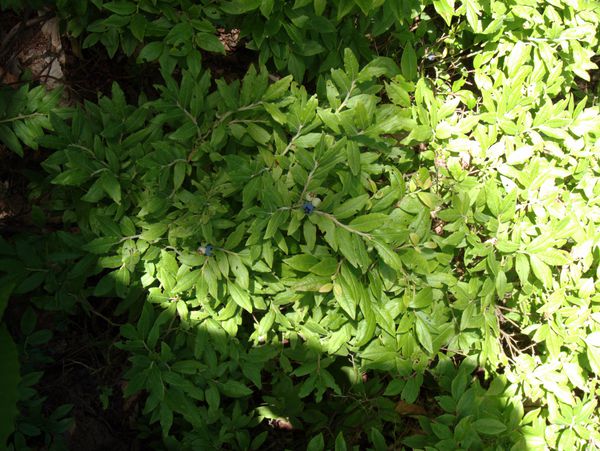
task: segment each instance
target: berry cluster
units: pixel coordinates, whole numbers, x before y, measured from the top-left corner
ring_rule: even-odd
[[[201,246],[198,248],[198,252],[202,255],[204,255],[208,257],[212,256],[213,254],[214,247],[210,244],[205,245],[207,246]]]

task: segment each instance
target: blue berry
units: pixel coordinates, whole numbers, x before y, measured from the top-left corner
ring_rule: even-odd
[[[304,203],[303,208],[304,211],[307,215],[312,213],[314,210],[314,206],[310,201],[309,203],[308,201]]]
[[[431,62],[435,61],[436,57],[434,54],[428,54],[426,58]]]
[[[205,247],[204,254],[209,257],[213,255],[213,251],[214,249],[212,245],[211,244],[207,244]]]

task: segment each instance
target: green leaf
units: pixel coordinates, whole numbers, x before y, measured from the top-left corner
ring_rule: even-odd
[[[113,174],[109,172],[104,172],[100,179],[100,183],[103,189],[113,201],[120,205],[121,202],[121,187],[119,182]]]
[[[327,0],[314,0],[314,7],[315,15],[320,16],[322,15],[324,11],[327,4]]]
[[[600,348],[598,347],[587,345],[587,355],[590,366],[593,372],[598,376],[600,376]]]
[[[370,232],[373,230],[385,225],[389,219],[388,215],[380,213],[373,213],[356,217],[351,221],[349,225],[352,229],[357,230],[361,232]]]
[[[298,271],[307,272],[320,261],[317,258],[307,254],[299,254],[283,260],[289,266]]]
[[[218,38],[218,37],[212,34],[200,32],[196,34],[196,38],[195,39],[198,46],[202,49],[211,52],[225,54],[225,49],[222,43]]]
[[[432,193],[426,192],[420,192],[416,194],[418,195],[417,196],[422,203],[427,207],[432,210],[435,210],[437,206],[441,203],[439,196],[436,195]]]
[[[500,299],[503,299],[505,295],[509,288],[507,282],[506,274],[501,270],[499,270],[496,276],[495,283],[497,293]]]
[[[251,314],[253,310],[253,306],[248,292],[244,290],[238,285],[234,282],[228,281],[227,284],[229,292],[234,302]]]
[[[104,254],[119,242],[117,237],[106,236],[108,237],[103,237],[97,238],[82,246],[82,249],[93,254]]]
[[[413,130],[417,125],[414,119],[408,117],[404,117],[398,114],[393,114],[388,117],[376,123],[373,127],[381,133],[383,134],[388,133],[400,133],[398,132]]]
[[[27,121],[15,121],[13,124],[13,129],[18,138],[27,146],[33,149],[38,149],[37,140],[41,134],[41,130],[37,129],[36,124],[32,119]]]
[[[265,129],[258,125],[253,123],[249,123],[247,127],[247,131],[253,140],[259,144],[266,145],[271,139],[271,134],[265,130]]]
[[[483,434],[490,435],[498,435],[507,430],[507,428],[505,424],[498,420],[490,418],[482,418],[484,419],[479,419],[473,422],[473,426],[476,431]]]
[[[303,233],[307,247],[310,251],[314,248],[316,241],[316,226],[311,222],[307,220],[303,224]]]
[[[326,257],[321,259],[321,261],[310,268],[310,272],[320,276],[332,276],[336,272],[338,265],[338,260],[332,257]]]
[[[350,199],[337,207],[333,209],[333,214],[338,220],[345,219],[353,215],[364,207],[368,201],[369,197],[366,193],[357,197]]]
[[[571,259],[568,252],[562,250],[551,248],[540,252],[535,255],[548,265],[553,266],[561,266],[569,263]]]
[[[19,140],[12,130],[8,126],[0,124],[0,142],[4,143],[8,148],[18,155],[22,157],[24,155],[23,148]]]
[[[336,19],[339,21],[345,16],[351,12],[355,4],[353,0],[342,0],[340,1],[339,1],[337,6],[338,6],[337,10]]]
[[[295,80],[299,81],[299,82],[303,80],[306,69],[305,64],[301,58],[292,53],[289,57],[288,62],[288,67],[287,65],[288,70],[293,76]]]
[[[431,287],[426,287],[418,292],[411,300],[408,307],[417,309],[424,308],[430,305],[433,301],[433,291]]]
[[[562,430],[560,437],[558,449],[564,450],[575,449],[577,448],[576,443],[578,442],[578,438],[576,433],[574,429],[566,428]]]
[[[536,255],[533,254],[529,256],[531,267],[535,276],[543,283],[544,287],[549,288],[552,284],[552,273],[549,267]]]
[[[367,16],[373,7],[373,0],[354,0],[355,2],[359,7],[365,16]]]
[[[417,312],[415,323],[415,330],[418,340],[428,353],[433,353],[433,346],[431,334],[426,324],[422,318],[419,314],[421,312]]]
[[[348,165],[353,175],[358,176],[360,173],[361,168],[360,155],[360,151],[357,143],[353,142],[349,142],[347,146],[348,158]]]
[[[265,18],[269,18],[270,15],[272,11],[274,4],[274,0],[262,0],[261,2],[260,9],[261,13]]]
[[[401,394],[402,399],[409,404],[413,404],[417,399],[419,395],[421,386],[423,381],[423,376],[421,373],[417,373],[406,381],[406,383]]]
[[[372,242],[376,249],[378,253],[384,262],[393,269],[400,271],[403,268],[402,261],[399,255],[395,252],[386,244],[377,240],[373,240]]]
[[[289,210],[276,210],[271,217],[268,223],[264,236],[265,239],[269,239],[273,237],[281,225],[286,222],[289,215]]]
[[[354,54],[351,49],[347,48],[344,51],[344,68],[346,73],[351,80],[356,80],[358,76],[359,68],[358,60]]]
[[[205,369],[205,366],[201,363],[195,360],[180,360],[171,365],[171,370],[184,374],[195,374],[199,371]]]
[[[235,0],[228,2],[223,2],[220,7],[225,13],[235,15],[243,14],[251,11],[255,10],[261,6],[262,0]]]
[[[370,439],[374,447],[375,451],[387,451],[388,449],[385,439],[382,433],[376,428],[372,426],[370,433]]]
[[[133,14],[136,10],[136,6],[132,2],[120,1],[111,2],[103,3],[102,6],[103,8],[115,13],[119,15],[129,15]]]
[[[374,335],[377,324],[377,318],[372,306],[372,301],[366,290],[362,285],[358,285],[357,290],[359,294],[357,297],[359,301],[359,306],[363,316],[363,320],[359,322],[356,334],[355,346],[361,347],[370,342]]]
[[[183,292],[188,290],[192,288],[201,278],[202,271],[199,269],[197,270],[191,271],[185,274],[178,279],[173,291],[175,293]]]
[[[311,2],[311,0],[295,0],[293,7],[293,9],[296,9],[304,7],[310,4]]]
[[[186,162],[178,162],[174,165],[173,184],[173,190],[176,191],[181,187],[185,179],[186,174],[188,166]]]
[[[145,241],[151,242],[156,240],[160,238],[167,232],[168,228],[168,224],[164,223],[155,223],[148,226],[144,227],[144,231],[141,233],[140,238]]]
[[[485,186],[486,202],[490,211],[494,216],[498,216],[500,212],[501,201],[500,197],[500,193],[495,180],[490,180]]]
[[[401,68],[402,74],[406,80],[415,80],[417,77],[417,59],[415,51],[412,44],[408,43],[405,47],[402,54],[401,61]]]
[[[454,0],[433,0],[433,4],[435,9],[439,15],[443,18],[447,25],[450,26],[453,14],[454,14]]]
[[[160,417],[159,415],[161,428],[164,436],[168,436],[171,427],[173,422],[173,412],[169,406],[164,402],[160,404],[160,411],[159,409]]]
[[[347,451],[347,446],[342,432],[340,431],[337,436],[335,442],[335,451]]]
[[[307,446],[306,450],[309,451],[323,451],[325,447],[324,439],[322,433],[319,433],[319,434],[311,439]]]
[[[342,282],[334,281],[333,286],[333,291],[335,299],[342,309],[349,315],[351,319],[355,319],[358,300],[349,290],[347,286]]]
[[[148,44],[139,52],[138,59],[141,61],[154,61],[158,59],[162,55],[163,51],[163,41],[156,41]]]
[[[404,380],[398,379],[392,379],[386,388],[386,389],[383,394],[385,396],[396,396],[400,394],[404,388],[404,387],[406,383]]]
[[[464,0],[464,5],[465,5],[467,21],[471,27],[474,32],[478,33],[482,31],[480,21],[479,22],[480,7],[476,0]]]
[[[263,96],[263,101],[271,101],[280,99],[283,95],[287,93],[293,80],[293,75],[289,75],[278,80],[274,83],[269,86]]]
[[[515,268],[518,276],[521,282],[521,285],[525,285],[528,283],[528,279],[530,270],[529,260],[527,259],[526,255],[522,254],[517,254],[515,258]]]
[[[251,395],[253,391],[241,382],[231,379],[224,383],[219,383],[219,390],[226,396],[233,398],[239,398]]]
[[[505,64],[509,77],[513,77],[519,69],[529,57],[530,47],[526,43],[522,41],[518,41],[515,45],[506,59]]]
[[[80,169],[67,169],[56,176],[51,182],[53,184],[69,186],[79,186],[88,179],[88,174]]]
[[[533,156],[534,152],[534,147],[527,145],[523,145],[507,155],[506,160],[509,165],[519,165],[525,163]]]
[[[191,121],[185,123],[181,126],[177,128],[174,132],[169,135],[169,138],[174,141],[179,141],[184,142],[190,139],[196,135],[198,130],[196,125]]]
[[[144,15],[140,14],[136,14],[131,18],[130,27],[131,31],[134,37],[139,41],[143,41],[145,36],[147,21]]]
[[[6,446],[7,439],[13,431],[18,411],[17,408],[17,401],[19,397],[18,385],[21,378],[20,375],[19,360],[16,346],[12,338],[5,325],[3,323],[0,327],[0,362],[2,362],[2,371],[0,371],[0,385],[2,388],[0,391],[0,447]]]

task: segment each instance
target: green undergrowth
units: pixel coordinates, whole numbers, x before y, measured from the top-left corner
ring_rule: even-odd
[[[130,357],[123,397],[139,399],[139,435],[160,449],[494,449],[499,450],[594,449],[600,446],[598,403],[600,375],[600,119],[597,67],[599,8],[587,1],[307,1],[144,1],[56,1],[65,29],[84,46],[103,45],[112,58],[118,51],[159,67],[163,80],[153,96],[140,91],[137,99],[127,99],[116,82],[110,95],[72,107],[57,107],[59,94],[28,87],[1,90],[0,141],[16,153],[44,151],[41,173],[30,177],[31,221],[43,231],[59,220],[61,229],[36,236],[13,235],[0,240],[0,302],[29,297],[32,310],[92,315],[99,300],[112,299],[115,321],[122,323],[118,347]],[[204,52],[225,52],[217,36],[217,28],[239,29],[243,44],[258,57],[241,80],[214,79],[201,63]],[[20,450],[31,436],[59,434],[68,422],[66,405],[47,422],[53,428],[17,429],[10,442]],[[20,340],[37,333],[30,317],[24,332],[10,328]],[[20,381],[35,385],[35,376],[25,375]],[[2,328],[0,341],[13,342]]]

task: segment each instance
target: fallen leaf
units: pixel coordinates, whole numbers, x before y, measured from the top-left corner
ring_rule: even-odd
[[[423,407],[417,404],[410,404],[401,400],[396,403],[395,411],[401,415],[425,415],[426,411]]]

